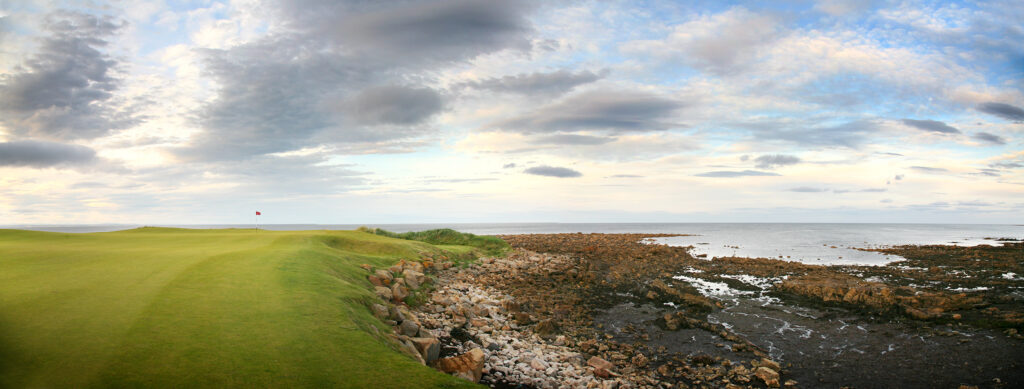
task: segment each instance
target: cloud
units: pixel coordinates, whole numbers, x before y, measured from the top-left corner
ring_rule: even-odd
[[[982,112],[994,115],[1012,121],[1024,121],[1024,109],[1008,104],[996,102],[985,102],[977,106],[976,109]]]
[[[529,168],[524,171],[524,173],[529,174],[543,176],[564,178],[577,177],[583,176],[581,173],[572,169],[560,167],[554,167],[543,165],[545,166],[538,166]]]
[[[685,105],[676,100],[645,92],[613,91],[591,91],[571,96],[561,101],[535,111],[493,125],[492,127],[507,131],[516,131],[524,133],[589,131],[606,131],[614,133],[631,132],[658,131],[681,126],[671,122],[673,113]]]
[[[819,124],[798,121],[774,121],[733,123],[732,126],[752,131],[754,139],[769,141],[781,141],[806,146],[843,147],[853,149],[857,149],[872,135],[880,131],[879,123],[869,120],[858,120],[830,126],[823,126]]]
[[[979,132],[972,135],[972,138],[984,142],[999,145],[1003,145],[1007,143],[1004,138],[990,133],[984,132]]]
[[[736,177],[759,176],[780,176],[779,174],[771,172],[767,172],[748,170],[741,171],[714,171],[697,174],[694,176],[703,177],[718,177],[729,178]]]
[[[894,176],[894,179],[897,181],[903,180],[905,176],[906,175],[900,174],[898,174]]]
[[[950,134],[957,134],[962,133],[957,129],[950,126],[943,122],[931,120],[902,119],[901,122],[905,125],[921,130],[941,133]]]
[[[612,175],[608,177],[610,178],[641,178],[645,177],[641,175],[627,174],[615,174],[617,175]]]
[[[813,193],[824,192],[828,190],[828,189],[819,188],[802,186],[803,187],[797,187],[789,189],[788,191],[792,192],[805,193]]]
[[[19,166],[40,168],[74,164],[78,165],[93,162],[97,158],[94,150],[84,146],[36,140],[20,140],[0,143],[0,166]]]
[[[912,169],[922,172],[929,173],[942,173],[949,172],[948,169],[942,168],[931,167],[919,166],[911,166],[911,170]]]
[[[357,56],[371,60],[382,59],[407,63],[419,60],[456,61],[471,58],[479,54],[497,51],[508,47],[529,48],[529,42],[524,36],[531,28],[526,17],[532,6],[529,2],[497,2],[482,0],[456,0],[403,5],[384,9],[375,9],[364,12],[349,12],[314,17],[317,24],[347,49],[355,51]]]
[[[763,155],[758,157],[754,160],[756,163],[756,167],[762,169],[769,169],[780,166],[792,165],[801,162],[800,158],[794,156],[784,155]]]
[[[508,163],[504,165],[503,164],[503,169],[515,168],[517,165],[514,163]]]
[[[346,105],[345,110],[357,123],[365,125],[393,124],[402,125],[420,124],[442,110],[443,104],[441,96],[432,89],[390,85],[369,88],[357,93]]]
[[[463,84],[473,88],[508,93],[515,93],[527,95],[560,95],[580,85],[591,83],[605,77],[608,72],[603,71],[596,73],[589,71],[581,71],[575,74],[565,69],[547,73],[538,72],[521,74],[510,76],[506,76],[499,78],[491,78],[480,81],[471,82]]]
[[[59,140],[86,139],[105,135],[112,130],[124,128],[135,122],[130,115],[112,108],[120,82],[113,74],[120,63],[102,51],[109,45],[109,39],[123,26],[111,18],[66,11],[58,11],[46,15],[43,28],[49,35],[39,41],[38,50],[11,74],[5,75],[0,86],[0,122],[10,135]]]
[[[596,136],[572,134],[558,134],[554,135],[538,137],[531,140],[530,143],[539,144],[570,145],[600,145],[615,141],[615,138],[609,137]]]
[[[778,18],[769,13],[753,12],[741,7],[736,7],[724,12],[708,16],[704,16],[674,27],[668,37],[661,41],[635,41],[624,44],[624,51],[634,53],[641,52],[675,61],[680,61],[692,67],[717,75],[730,75],[750,68],[759,52],[781,36],[782,32]]]

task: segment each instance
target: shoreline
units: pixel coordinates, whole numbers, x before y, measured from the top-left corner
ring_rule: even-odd
[[[949,274],[973,270],[988,276],[966,281],[971,285],[1003,281],[983,268],[996,262],[942,272],[922,272],[883,266],[892,280],[878,279],[879,274],[846,274],[866,270],[850,266],[814,266],[769,259],[724,258],[713,261],[695,259],[682,248],[638,243],[653,234],[533,234],[500,236],[517,249],[507,257],[483,259],[472,266],[438,272],[434,299],[413,311],[439,341],[448,343],[451,358],[477,347],[485,357],[480,375],[501,387],[511,382],[539,387],[569,385],[575,387],[655,387],[662,384],[715,387],[807,387],[838,385],[872,386],[872,382],[857,381],[855,371],[871,364],[867,352],[880,352],[883,358],[897,359],[910,352],[933,354],[941,350],[967,349],[973,354],[962,359],[981,371],[946,372],[950,366],[920,367],[911,362],[896,365],[903,373],[927,376],[927,383],[892,375],[883,382],[908,387],[925,387],[933,384],[999,387],[1021,384],[1020,374],[1000,367],[1001,360],[1021,360],[1020,299],[999,300],[996,291],[951,294],[901,284],[912,278],[930,276],[927,280],[955,282]],[[842,351],[822,376],[824,366],[812,367],[794,354],[807,344],[828,345],[845,340],[859,345]],[[955,248],[951,247],[893,248],[913,257]],[[790,326],[776,329],[787,337],[757,332],[759,326],[777,322]],[[787,341],[803,334],[835,337],[826,341]],[[987,248],[958,248],[960,255],[989,254]],[[462,293],[477,297],[451,305],[449,299]],[[1000,264],[1002,270],[1019,270],[1020,262]],[[911,342],[914,336],[930,341],[929,345]],[[911,290],[917,299],[898,299]],[[554,374],[563,371],[573,372],[568,377]],[[998,347],[1001,342],[1018,348]],[[983,380],[980,375],[996,375]]]

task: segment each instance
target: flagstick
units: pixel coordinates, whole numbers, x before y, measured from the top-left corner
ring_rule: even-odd
[[[255,215],[256,230],[258,231],[259,230],[259,226],[258,221],[259,214]]]

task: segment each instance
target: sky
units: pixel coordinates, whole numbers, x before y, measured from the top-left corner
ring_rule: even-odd
[[[810,1],[762,2],[683,1],[387,1],[290,0],[69,2],[0,0],[0,224],[248,224],[260,210],[262,223],[655,222],[799,222],[1024,223],[1024,3],[1017,1],[963,2]]]

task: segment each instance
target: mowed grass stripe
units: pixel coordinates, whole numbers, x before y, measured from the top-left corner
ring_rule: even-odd
[[[435,372],[392,350],[370,327],[380,325],[364,307],[372,298],[359,263],[387,265],[399,258],[439,250],[423,243],[391,239],[358,232],[140,229],[122,232],[78,235],[0,231],[0,356],[3,360],[0,384],[17,387],[172,387],[368,387],[430,387],[471,386],[466,382]]]

